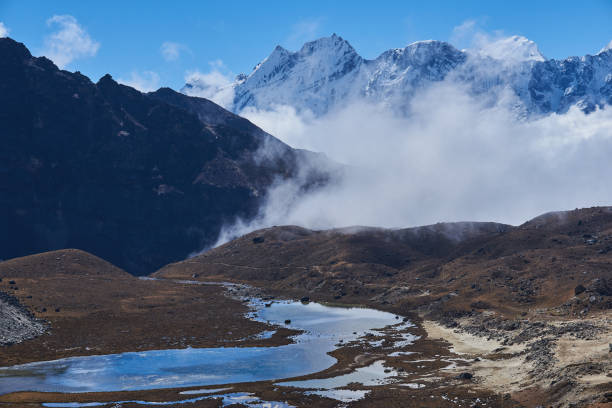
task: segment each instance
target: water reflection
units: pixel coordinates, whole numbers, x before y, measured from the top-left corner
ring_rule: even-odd
[[[252,347],[196,348],[160,350],[72,358],[0,368],[0,394],[18,391],[73,392],[117,391],[199,386],[280,379],[305,375],[323,370],[334,364],[336,360],[327,354],[334,349],[339,341],[352,341],[368,333],[370,329],[380,328],[397,323],[393,314],[370,309],[329,307],[314,303],[304,304],[297,302],[277,302],[266,308],[261,301],[255,301],[251,304],[255,309],[251,317],[256,319],[305,331],[295,338],[297,343],[278,347]]]

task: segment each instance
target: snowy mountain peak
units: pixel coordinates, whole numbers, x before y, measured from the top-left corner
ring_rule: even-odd
[[[370,84],[376,81],[380,81],[381,77],[397,78],[398,70],[407,73],[407,70],[412,71],[417,71],[429,78],[434,77],[441,79],[452,69],[465,60],[465,54],[448,43],[440,41],[428,40],[413,43],[403,48],[389,50],[380,55],[376,60],[369,62],[369,66],[376,66],[375,70],[377,78],[373,78]],[[411,83],[415,81],[419,82],[418,74],[409,74]],[[380,71],[387,71],[392,74],[390,76]],[[402,75],[407,79],[406,75]]]
[[[522,36],[512,36],[483,44],[479,48],[476,53],[482,56],[487,56],[495,59],[502,60],[512,63],[517,63],[529,61],[545,61],[546,59],[540,52],[536,43]]]
[[[453,46],[448,43],[443,41],[435,40],[424,40],[420,41],[417,41],[410,44],[405,47],[405,49],[419,49],[417,48],[426,49],[435,49],[448,46],[452,47]]]
[[[597,55],[580,58],[574,57],[563,60],[545,59],[534,42],[520,36],[483,41],[478,48],[461,51],[447,42],[431,40],[415,42],[404,47],[386,51],[374,60],[367,60],[361,57],[349,43],[340,36],[335,34],[304,44],[299,51],[293,52],[279,46],[247,76],[241,75],[231,84],[222,83],[222,87],[218,86],[219,81],[206,75],[199,81],[195,77],[188,80],[182,92],[228,102],[223,105],[238,114],[246,108],[269,110],[277,109],[279,105],[287,105],[298,111],[309,111],[318,117],[358,99],[381,103],[401,112],[408,112],[411,101],[418,92],[436,82],[449,81],[460,84],[475,95],[487,97],[494,103],[498,95],[507,95],[506,91],[512,91],[520,102],[519,110],[525,114],[563,113],[575,105],[587,113],[612,102],[612,42]],[[215,90],[222,98],[210,94]]]
[[[277,45],[273,51],[273,53],[275,53],[286,54],[290,52],[283,47],[279,45]]]
[[[349,54],[357,54],[353,47],[344,39],[334,33],[331,37],[324,37],[304,44],[298,54],[309,55],[319,52],[333,52],[340,55]]]
[[[269,56],[261,62],[258,66],[261,66],[263,63],[282,60],[292,53],[291,52],[279,45],[277,45]],[[257,69],[256,67],[255,70]]]
[[[606,52],[612,50],[612,39],[607,45],[598,52],[598,55]]]
[[[431,40],[414,42],[403,49],[403,53],[410,56],[415,62],[419,60],[422,61],[428,60],[435,58],[451,56],[458,57],[462,52],[458,50],[453,46],[447,42]]]
[[[321,114],[327,111],[335,98],[346,97],[351,84],[361,65],[363,60],[349,43],[338,35],[334,34],[304,44],[298,52],[292,52],[277,46],[269,56],[256,66],[246,80],[236,81],[234,85],[235,97],[231,109],[237,112],[249,106],[268,108],[280,104],[294,105],[295,98],[299,98],[305,109]]]
[[[262,70],[263,67],[274,67],[282,64],[290,57],[291,53],[280,45],[277,45],[274,49],[271,54],[258,64],[254,67],[252,73],[247,77],[250,78],[258,75],[257,73]],[[261,75],[267,75],[267,72],[265,72]]]

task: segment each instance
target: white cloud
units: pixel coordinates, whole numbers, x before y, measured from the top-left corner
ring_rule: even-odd
[[[222,71],[228,71],[228,70],[224,63],[221,59],[218,59],[211,61],[208,63],[211,68],[211,70]]]
[[[487,56],[510,63],[514,62],[531,61],[545,61],[544,57],[540,52],[536,43],[522,36],[498,37],[493,37],[480,33],[474,37],[474,46],[472,51],[480,55]]]
[[[464,21],[459,25],[454,27],[451,37],[450,42],[458,46],[467,38],[471,38],[475,33],[477,28],[477,21],[473,19],[469,19]]]
[[[197,70],[188,72],[185,78],[186,83],[191,86],[183,87],[182,92],[187,95],[201,97],[209,99],[225,108],[230,108],[234,98],[233,76],[229,73],[222,73],[227,70],[221,60],[216,60],[209,63],[211,69],[208,73],[203,73]]]
[[[612,173],[612,109],[598,110],[587,116],[576,107],[561,115],[554,114],[529,120],[517,120],[511,101],[495,106],[487,105],[452,83],[439,83],[415,96],[408,118],[396,116],[382,107],[355,102],[340,111],[317,119],[301,117],[288,107],[279,107],[273,111],[259,112],[251,110],[246,114],[250,120],[298,147],[324,152],[332,159],[347,165],[346,175],[325,188],[306,194],[300,190],[300,183],[280,182],[269,190],[267,204],[253,223],[238,222],[225,230],[221,239],[271,225],[300,225],[312,228],[325,228],[358,225],[406,227],[445,221],[494,221],[518,224],[544,212],[612,203],[612,191],[605,175]]]
[[[298,22],[292,26],[291,31],[286,41],[288,47],[295,49],[301,47],[303,43],[316,39],[320,34],[323,18],[316,18],[314,19],[305,19]]]
[[[181,52],[191,52],[189,48],[185,45],[180,43],[167,41],[160,46],[160,51],[163,57],[167,61],[174,61],[180,58]]]
[[[132,87],[142,92],[150,92],[159,89],[160,85],[160,76],[156,72],[150,71],[144,71],[141,73],[136,71],[132,71],[129,78],[125,79],[120,77],[117,81],[122,84]]]
[[[599,53],[601,53],[605,52],[609,50],[612,50],[612,39],[606,46],[599,51]]]
[[[6,27],[4,23],[0,21],[0,38],[7,37],[9,34],[10,30]]]
[[[259,110],[253,107],[247,107],[240,112],[240,116],[248,119],[272,135],[282,135],[283,141],[291,146],[308,146],[312,147],[312,136],[307,132],[315,120],[314,114],[309,111],[300,111],[299,114],[293,106],[283,105],[277,105],[271,110]]]
[[[482,28],[482,21],[474,19],[468,19],[461,24],[453,28],[450,42],[458,48],[462,48],[473,54],[491,57],[495,59],[502,60],[510,64],[525,61],[542,61],[544,58],[538,49],[537,44],[522,36],[515,35],[511,36],[506,35],[503,31],[499,30],[488,32]]]
[[[94,41],[72,15],[55,15],[47,20],[47,26],[57,29],[45,38],[45,46],[43,54],[55,62],[61,68],[65,67],[74,60],[79,58],[95,56],[100,46],[99,42]]]

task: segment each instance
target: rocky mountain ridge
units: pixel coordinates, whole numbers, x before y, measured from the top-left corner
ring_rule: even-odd
[[[0,260],[44,251],[72,247],[92,252],[135,274],[147,274],[171,261],[180,259],[215,242],[224,223],[231,222],[237,217],[248,219],[256,215],[268,188],[274,181],[300,175],[305,184],[325,180],[323,172],[305,170],[301,165],[310,153],[293,149],[249,122],[202,98],[191,98],[166,88],[147,95],[118,83],[107,74],[95,84],[83,75],[58,69],[49,59],[33,57],[24,45],[9,38],[0,38],[0,226]]]
[[[576,105],[586,113],[612,103],[612,51],[607,47],[595,55],[567,58],[562,60],[546,59],[539,51],[536,44],[523,37],[515,36],[499,40],[479,50],[459,50],[448,43],[440,41],[419,41],[402,48],[388,50],[372,61],[361,57],[349,42],[334,34],[305,44],[299,51],[293,52],[277,46],[269,56],[257,65],[249,75],[240,74],[231,86],[234,94],[233,101],[226,107],[236,113],[248,108],[270,110],[279,105],[289,105],[300,111],[309,111],[319,116],[357,100],[386,104],[394,109],[406,113],[416,92],[444,80],[466,87],[473,95],[486,96],[496,101],[503,90],[511,90],[521,106],[517,108],[524,116],[566,112],[570,107]],[[181,90],[188,95],[214,95],[217,91],[195,76]]]

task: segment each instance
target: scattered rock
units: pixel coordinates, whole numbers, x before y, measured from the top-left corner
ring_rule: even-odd
[[[612,296],[612,280],[609,282],[604,279],[597,278],[592,281],[588,286],[587,290],[602,296]]]
[[[4,292],[0,292],[0,346],[4,345],[15,344],[42,335],[47,329],[47,324],[43,321],[35,318],[33,314],[14,297]]]
[[[482,301],[478,301],[476,302],[472,302],[470,306],[475,309],[489,309],[492,307],[486,302]]]
[[[466,372],[464,372],[460,374],[455,378],[460,379],[462,379],[469,380],[473,378],[473,374]]]

